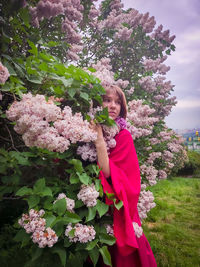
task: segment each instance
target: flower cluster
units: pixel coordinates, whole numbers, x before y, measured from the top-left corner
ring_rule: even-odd
[[[7,68],[0,62],[0,84],[4,84],[10,75]]]
[[[153,165],[147,166],[149,165],[144,165],[144,164],[140,166],[141,175],[145,177],[148,181],[151,186],[156,184],[157,183],[156,179],[157,177],[158,171]]]
[[[147,214],[150,210],[156,206],[155,202],[154,201],[154,197],[151,191],[147,190],[149,191],[142,190],[140,194],[140,195],[137,207],[138,209],[139,216],[142,221],[143,219],[147,218]]]
[[[66,208],[68,211],[73,213],[74,212],[75,202],[74,200],[67,197],[66,196],[64,193],[60,193],[57,198],[54,202],[55,204],[56,202],[56,201],[64,198],[66,201]]]
[[[95,185],[94,184],[88,185],[89,186],[83,184],[82,186],[81,184],[81,189],[78,194],[77,197],[80,201],[81,199],[83,203],[88,207],[92,207],[96,206],[97,202],[97,198],[99,197],[99,192],[95,189]]]
[[[114,232],[113,225],[107,224],[105,226],[107,234],[112,235],[110,236],[114,236]]]
[[[18,220],[19,225],[23,227],[25,229],[26,233],[32,233],[31,237],[33,242],[39,244],[37,245],[41,248],[47,247],[45,246],[52,247],[58,240],[58,238],[56,234],[50,227],[46,228],[45,227],[46,223],[46,219],[40,217],[44,215],[44,210],[40,210],[39,212],[33,209],[31,209],[28,214],[23,214],[21,219]]]
[[[89,226],[78,223],[73,227],[72,226],[71,222],[66,228],[65,232],[65,236],[67,236],[69,238],[70,242],[75,242],[86,243],[93,240],[95,238],[96,232],[93,226]],[[72,234],[70,233],[73,229],[73,233]]]
[[[43,95],[39,95],[33,96],[29,93],[24,95],[21,101],[17,102],[17,101],[14,102],[6,113],[9,120],[17,122],[14,128],[17,133],[21,134],[26,146],[34,146],[44,148],[46,148],[51,151],[57,151],[62,153],[69,148],[70,143],[75,143],[80,141],[85,142],[90,142],[96,140],[97,136],[96,132],[91,129],[88,121],[84,120],[81,114],[79,113],[72,114],[71,108],[67,106],[62,110],[57,106],[56,106],[52,100],[47,101]]]
[[[68,58],[72,60],[79,60],[79,56],[76,54],[84,48],[81,44],[81,36],[79,32],[77,32],[78,23],[82,22],[83,16],[82,11],[84,10],[83,5],[81,5],[80,0],[70,0],[66,1],[60,0],[40,0],[35,7],[30,7],[30,12],[32,19],[32,24],[37,27],[39,27],[39,22],[45,18],[48,19],[61,15],[65,16],[62,22],[62,30],[66,35],[66,40],[71,46],[67,54]]]
[[[143,64],[146,71],[153,71],[154,73],[158,72],[158,73],[163,75],[167,73],[170,69],[170,67],[165,65],[166,64],[162,64],[167,58],[167,56],[163,56],[162,58],[159,58],[155,60],[151,59],[148,59],[144,60]]]
[[[134,231],[137,238],[139,238],[143,235],[143,231],[142,227],[138,225],[139,224],[135,222],[131,223],[133,224]]]
[[[109,154],[110,149],[115,147],[116,146],[116,142],[114,138],[119,131],[125,128],[126,124],[125,120],[121,118],[118,118],[115,125],[111,127],[104,125],[102,125],[102,128],[104,140]],[[89,143],[78,147],[77,152],[78,156],[79,154],[84,161],[88,160],[91,162],[96,161],[97,159],[97,153],[95,145],[93,143]]]
[[[127,116],[127,128],[130,132],[132,135],[133,139],[138,138],[142,136],[146,136],[151,134],[152,132],[153,127],[154,123],[158,121],[158,118],[153,117],[151,116],[155,111],[155,110],[150,108],[148,105],[144,105],[142,100],[133,100],[128,103],[128,108],[129,110]]]

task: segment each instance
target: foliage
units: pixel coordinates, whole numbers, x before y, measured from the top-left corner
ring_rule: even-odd
[[[195,176],[199,177],[200,175],[200,155],[199,153],[194,151],[189,151],[188,149],[187,153],[188,155],[188,161],[184,164],[183,168],[181,168],[178,172],[179,175],[191,175],[195,177]]]
[[[129,122],[133,128],[142,134],[135,138],[135,142],[141,166],[151,159],[151,153],[156,152],[163,153],[160,157],[153,160],[148,166],[157,172],[154,178],[148,177],[147,173],[142,173],[142,182],[148,185],[152,179],[155,184],[160,171],[169,173],[171,169],[165,157],[165,152],[169,150],[177,169],[181,166],[183,160],[180,156],[183,150],[180,139],[171,130],[166,127],[163,120],[175,103],[170,97],[170,92],[174,89],[169,82],[162,83],[163,79],[158,76],[166,71],[166,67],[160,64],[166,59],[165,55],[171,53],[175,48],[168,33],[153,29],[155,22],[149,15],[135,14],[131,10],[115,9],[111,0],[103,1],[99,15],[93,16],[91,11],[96,9],[91,0],[81,1],[83,8],[73,6],[76,10],[70,13],[60,13],[47,18],[43,9],[42,16],[34,18],[33,11],[43,1],[31,1],[24,6],[24,1],[18,0],[15,4],[11,1],[1,3],[1,20],[0,24],[2,37],[0,41],[1,63],[8,69],[10,76],[6,82],[1,82],[0,93],[1,100],[0,115],[1,132],[0,137],[0,172],[1,176],[0,191],[1,204],[10,208],[11,204],[8,200],[19,205],[19,212],[9,219],[10,224],[14,224],[13,228],[2,223],[2,237],[4,229],[8,229],[8,235],[14,237],[15,242],[21,242],[21,250],[11,242],[10,246],[31,255],[31,261],[26,264],[33,266],[45,266],[50,264],[68,266],[82,266],[89,256],[95,266],[100,254],[107,265],[111,265],[110,255],[107,246],[114,244],[115,238],[107,234],[105,224],[112,224],[112,218],[107,216],[108,207],[104,202],[105,197],[98,177],[100,171],[97,165],[88,161],[83,161],[76,151],[79,144],[71,144],[68,150],[63,153],[53,152],[37,147],[26,147],[21,136],[12,129],[16,122],[10,122],[6,117],[6,111],[14,101],[20,101],[23,95],[30,92],[34,95],[39,94],[45,95],[48,101],[53,95],[55,104],[61,107],[70,106],[73,112],[80,112],[85,120],[90,120],[88,113],[93,102],[93,108],[101,105],[101,95],[105,93],[102,83],[105,77],[97,78],[98,68],[92,65],[102,61],[105,56],[110,59],[109,75],[124,88],[129,102],[135,100],[144,102],[138,102],[143,113],[138,115],[138,119]],[[32,242],[29,235],[21,228],[17,222],[22,213],[27,213],[27,209],[45,210],[46,227],[51,227],[59,238],[58,242],[51,248],[40,248]],[[95,239],[87,243],[78,243],[69,242],[69,238],[64,235],[64,230],[69,223],[73,225],[80,222],[94,227],[96,234]],[[86,207],[81,200],[77,200],[77,195],[82,185],[91,185],[94,184],[99,196],[97,203],[94,207]],[[69,199],[75,199],[75,213],[66,210],[66,202],[62,199],[55,201],[59,193],[65,193]],[[96,115],[97,122],[112,125],[106,109]],[[5,235],[1,244],[3,251],[3,260],[16,254],[12,251],[6,254],[6,248]],[[77,38],[80,33],[84,46],[82,50],[70,39],[73,35]],[[145,60],[152,60],[157,62],[157,70],[150,70],[144,65]],[[145,89],[141,78],[147,78],[155,88],[154,92]],[[124,17],[125,22],[115,23],[111,27],[107,27],[114,13],[114,18]],[[157,118],[150,125],[148,120],[138,127],[137,123],[143,117]],[[66,23],[71,25],[71,35],[64,31]],[[113,200],[116,208],[121,208],[123,203]],[[128,38],[121,38],[123,32],[131,32]],[[131,16],[139,18],[135,20],[135,25],[131,24]],[[38,25],[32,26],[33,19],[38,19]],[[146,104],[152,109],[146,115]],[[76,18],[76,12],[81,12],[80,18]],[[153,144],[152,139],[156,137],[158,142]],[[135,89],[134,94],[130,92],[133,85]],[[169,149],[169,143],[177,149]],[[73,229],[70,233],[72,239],[74,234]],[[160,95],[164,96],[159,100]],[[125,81],[126,86],[122,86]],[[163,139],[163,135],[168,137]]]

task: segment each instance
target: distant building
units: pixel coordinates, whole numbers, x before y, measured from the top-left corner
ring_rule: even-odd
[[[195,136],[189,137],[185,138],[185,142],[184,143],[188,149],[189,150],[195,151],[199,153],[200,153],[200,142],[199,131],[196,131],[195,134]]]

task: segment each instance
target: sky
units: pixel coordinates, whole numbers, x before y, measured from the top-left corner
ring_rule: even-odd
[[[172,109],[171,114],[166,119],[167,126],[174,129],[183,129],[200,128],[200,0],[177,0],[173,1],[165,0],[122,0],[125,9],[131,7],[136,9],[141,13],[149,12],[151,16],[154,16],[157,23],[156,26],[162,24],[165,30],[169,29],[171,34],[176,36],[174,43],[176,47],[176,50],[164,63],[172,68],[170,70],[167,74],[167,79],[172,81],[172,84],[175,85],[173,94],[177,97],[178,104]]]
[[[165,62],[166,65],[170,66],[170,70],[167,74],[167,80],[171,80],[172,84],[175,85],[172,95],[177,97],[178,104],[172,109],[171,113],[165,120],[168,127],[175,129],[183,129],[200,128],[200,0],[177,0],[173,1],[165,0],[122,0],[125,9],[130,8],[135,8],[141,13],[149,12],[150,16],[154,16],[157,23],[155,27],[159,26],[161,23],[163,26],[163,30],[170,30],[171,35],[176,35],[176,38],[173,43],[176,47],[176,51],[171,54]]]

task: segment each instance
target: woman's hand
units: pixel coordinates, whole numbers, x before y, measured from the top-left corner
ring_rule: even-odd
[[[90,123],[91,127],[97,134],[97,138],[94,143],[95,143],[95,147],[96,146],[102,145],[105,141],[104,141],[102,128],[100,124],[95,124],[92,120]]]
[[[110,173],[109,160],[106,145],[105,141],[104,141],[102,128],[100,124],[96,124],[92,121],[90,124],[92,129],[97,132],[97,138],[95,142],[94,142],[96,147],[97,153],[97,155],[98,163],[104,174],[106,178],[110,176]]]

